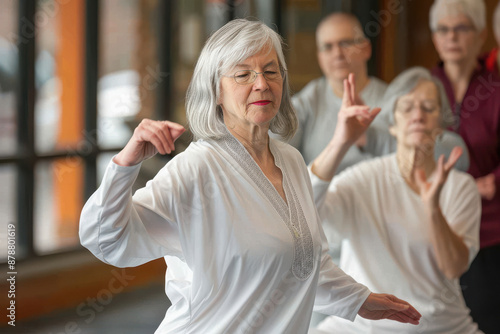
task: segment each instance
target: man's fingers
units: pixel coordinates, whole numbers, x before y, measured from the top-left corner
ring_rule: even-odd
[[[344,109],[344,114],[346,118],[356,117],[360,117],[366,119],[370,119],[373,117],[370,113],[370,108],[367,106],[352,106]]]
[[[356,98],[355,81],[355,77],[354,73],[350,73],[348,76],[350,87],[350,98],[353,103],[357,100]]]
[[[381,108],[377,107],[375,108],[373,108],[370,112],[370,113],[373,117],[374,118],[381,112]]]
[[[353,104],[351,99],[350,98],[350,90],[349,83],[347,79],[344,79],[343,82],[344,89],[343,94],[342,104],[344,107],[348,107],[352,105]]]

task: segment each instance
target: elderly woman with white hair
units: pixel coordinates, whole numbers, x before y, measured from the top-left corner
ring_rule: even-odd
[[[449,102],[453,110],[454,122],[452,129],[464,139],[470,154],[470,166],[467,172],[475,178],[476,184],[482,198],[482,211],[480,231],[480,251],[470,269],[461,279],[465,299],[473,318],[486,333],[498,333],[498,317],[500,311],[500,224],[500,77],[495,73],[487,70],[484,59],[477,59],[486,37],[486,8],[483,0],[436,0],[430,10],[430,23],[433,41],[441,61],[432,71],[433,75],[439,79],[445,88]]]
[[[225,25],[211,36],[204,47],[197,63],[187,96],[187,114],[191,129],[197,139],[182,153],[173,158],[147,185],[132,196],[131,189],[142,161],[158,153],[165,154],[174,150],[174,142],[184,131],[183,127],[172,122],[145,120],[136,128],[132,137],[123,150],[116,155],[108,166],[101,185],[84,206],[80,224],[80,237],[83,245],[102,261],[119,267],[136,266],[163,256],[167,264],[166,292],[172,304],[156,333],[306,333],[313,307],[319,311],[353,320],[357,314],[370,319],[388,319],[417,324],[420,314],[408,303],[390,295],[372,293],[333,264],[327,253],[327,247],[314,203],[307,169],[298,151],[288,145],[268,138],[269,129],[286,137],[293,135],[297,123],[291,105],[280,35],[259,21],[234,20]],[[369,124],[374,116],[367,116],[363,119]]]
[[[371,333],[416,333],[465,334],[482,333],[470,317],[459,286],[459,277],[465,272],[477,253],[479,245],[480,198],[472,177],[453,168],[462,151],[459,147],[454,149],[447,160],[441,155],[436,162],[434,155],[434,142],[447,124],[445,96],[441,84],[424,68],[413,68],[402,73],[389,85],[386,95],[390,94],[383,111],[391,114],[390,133],[397,139],[397,148],[395,153],[363,162],[348,169],[333,178],[336,169],[344,154],[362,132],[362,128],[351,127],[348,132],[338,127],[328,146],[311,164],[310,173],[316,202],[326,237],[334,236],[343,238],[340,268],[373,291],[387,291],[412,301],[422,315],[419,326],[404,327],[397,323],[383,320],[372,322],[357,317],[353,323],[334,317],[326,318],[312,333],[339,333],[348,334]],[[345,106],[339,117],[339,123],[351,116]],[[356,101],[357,97],[352,93],[351,100]]]

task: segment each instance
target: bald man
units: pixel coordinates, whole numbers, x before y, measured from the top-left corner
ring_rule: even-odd
[[[332,138],[337,120],[337,115],[341,105],[343,90],[343,80],[351,73],[355,73],[356,87],[365,104],[375,107],[381,105],[387,84],[377,78],[368,76],[367,63],[371,56],[372,51],[370,42],[365,36],[359,20],[353,15],[345,13],[334,13],[324,18],[319,24],[316,32],[317,54],[319,64],[324,76],[314,80],[307,85],[298,93],[292,99],[299,121],[299,128],[296,135],[289,143],[301,152],[307,164],[317,157]],[[338,169],[337,173],[358,162],[373,157],[370,153],[364,152],[361,142],[349,149]]]
[[[310,82],[298,93],[292,97],[292,102],[296,111],[299,122],[299,126],[296,135],[288,142],[299,150],[307,165],[311,162],[320,154],[330,141],[333,136],[337,121],[337,115],[341,107],[343,91],[343,80],[347,78],[349,73],[355,73],[356,89],[366,105],[379,107],[388,84],[376,78],[368,76],[367,63],[371,56],[372,51],[370,41],[365,37],[360,22],[355,16],[345,13],[334,13],[324,18],[318,25],[316,32],[317,55],[319,64],[324,76]],[[362,140],[349,149],[338,168],[337,173],[354,164],[374,156],[364,151]],[[335,240],[329,239],[330,254],[335,263],[339,264],[341,239],[339,238]],[[314,327],[327,316],[313,312],[310,326]]]

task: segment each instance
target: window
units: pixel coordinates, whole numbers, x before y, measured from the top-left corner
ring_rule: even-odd
[[[0,15],[0,167],[0,214],[10,223],[15,223],[17,232],[16,260],[81,248],[78,237],[78,224],[80,212],[85,201],[95,190],[109,161],[128,141],[134,128],[142,118],[167,119],[186,124],[184,108],[185,95],[196,61],[206,39],[210,34],[232,18],[249,16],[259,18],[278,30],[281,23],[277,22],[279,1],[237,0],[142,1],[138,0],[74,1],[52,0],[25,1],[3,0]],[[149,179],[166,162],[159,157],[148,174],[139,180]],[[7,229],[0,232],[0,248],[5,248],[7,241]],[[189,136],[184,136],[178,152],[189,143]],[[1,255],[0,261],[6,261],[5,252]]]
[[[2,9],[0,12],[0,162],[0,185],[0,213],[3,223],[0,232],[0,249],[5,250],[0,253],[0,261],[4,263],[7,259],[7,224],[16,222],[16,214],[17,200],[16,196],[17,182],[17,169],[13,159],[11,157],[18,151],[17,140],[18,133],[17,129],[16,96],[15,92],[17,83],[17,62],[18,58],[17,47],[18,14],[17,1],[13,0],[7,0],[2,2]]]

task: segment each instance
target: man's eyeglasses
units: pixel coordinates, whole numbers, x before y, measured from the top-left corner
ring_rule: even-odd
[[[455,34],[459,35],[463,35],[476,29],[473,26],[469,25],[456,25],[458,26],[451,27],[443,26],[439,26],[435,29],[435,33],[441,36],[445,36],[451,31]]]
[[[250,84],[254,82],[259,74],[262,74],[267,81],[278,81],[283,79],[285,74],[286,70],[280,70],[267,70],[263,72],[257,72],[253,70],[243,70],[237,71],[234,75],[230,76],[226,75],[222,75],[225,77],[232,77],[236,83],[243,85]]]
[[[348,49],[353,47],[357,44],[359,44],[367,40],[364,38],[358,38],[356,39],[347,39],[339,41],[335,43],[326,43],[319,46],[318,50],[321,52],[329,52],[333,50],[336,44],[341,49]]]

